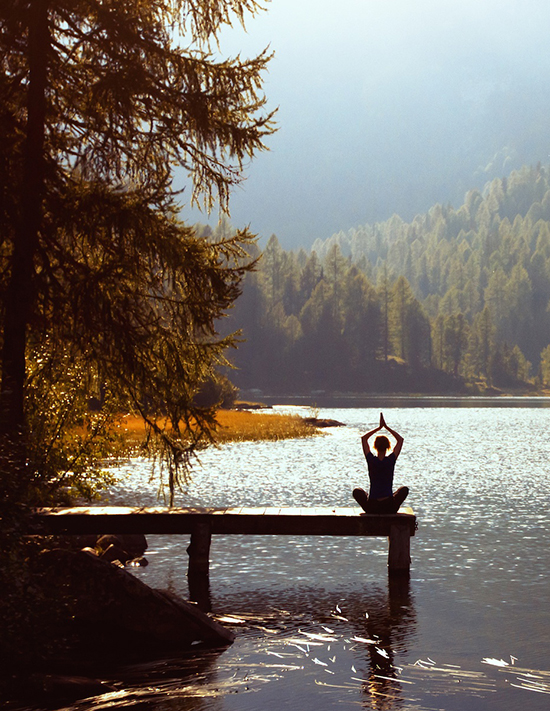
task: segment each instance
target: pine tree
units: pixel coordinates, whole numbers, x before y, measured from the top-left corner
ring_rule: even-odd
[[[462,313],[457,313],[446,317],[444,323],[443,340],[444,338],[445,369],[457,376],[464,357],[467,351],[469,332],[469,327]]]
[[[491,385],[491,364],[495,348],[495,329],[492,321],[490,309],[486,305],[483,310],[475,316],[471,330],[468,350],[473,367],[474,373],[485,377]]]
[[[391,286],[386,262],[384,263],[379,282],[378,289],[381,313],[381,343],[383,358],[386,363],[390,353],[390,319],[391,297]]]
[[[300,277],[300,291],[301,307],[303,307],[310,297],[322,277],[322,268],[317,255],[315,251],[312,251],[307,260],[302,270]]]
[[[364,372],[375,361],[380,349],[381,322],[380,307],[377,292],[364,275],[356,267],[352,266],[346,275],[344,285],[343,307],[344,327],[343,334],[346,341],[350,360],[349,365],[353,370]]]
[[[1,256],[3,324],[0,423],[5,467],[26,473],[20,479],[41,477],[33,466],[24,466],[29,449],[40,450],[28,421],[30,411],[46,416],[50,402],[39,403],[42,395],[52,395],[52,388],[28,390],[29,374],[35,384],[60,375],[62,362],[76,362],[82,373],[81,390],[99,388],[140,411],[167,449],[172,493],[177,472],[200,442],[212,437],[213,412],[192,406],[194,392],[222,361],[231,339],[216,336],[216,321],[237,297],[248,260],[246,249],[252,238],[245,232],[217,241],[201,239],[178,219],[179,207],[172,183],[174,166],[181,166],[193,183],[192,201],[211,207],[215,199],[226,208],[231,187],[240,180],[242,164],[263,147],[263,140],[274,128],[260,91],[260,79],[269,57],[264,53],[253,59],[216,60],[210,48],[224,25],[260,8],[254,0],[4,0],[0,7],[1,122],[8,138],[1,150],[0,170],[7,178],[0,206],[1,232],[5,241]],[[157,416],[162,413],[170,428],[164,428]],[[34,391],[35,399],[30,409],[28,398]]]
[[[550,344],[543,349],[541,353],[540,372],[542,385],[546,388],[550,387]]]
[[[327,282],[332,288],[333,318],[335,322],[340,322],[342,315],[342,302],[344,287],[344,278],[348,268],[348,264],[342,253],[338,244],[333,244],[328,251],[323,263],[323,269],[324,277]]]
[[[284,273],[284,266],[285,256],[278,239],[275,234],[272,234],[262,254],[261,263],[261,274],[263,279],[265,296],[268,309],[273,309],[280,301],[283,295]]]

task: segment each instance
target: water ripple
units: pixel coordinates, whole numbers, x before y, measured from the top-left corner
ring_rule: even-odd
[[[136,706],[159,711],[189,709],[227,710],[297,708],[302,711],[344,708],[468,711],[508,711],[524,704],[532,711],[547,709],[550,684],[550,556],[550,409],[508,408],[397,407],[384,410],[388,422],[406,438],[396,470],[395,486],[407,484],[420,527],[411,544],[412,578],[406,590],[394,590],[386,575],[387,547],[386,540],[326,537],[214,536],[211,557],[212,604],[216,613],[240,619],[237,642],[219,658],[211,659],[191,683],[180,668],[180,680],[158,678],[152,670],[139,683],[128,673],[121,695],[77,704],[74,709],[97,709]],[[367,480],[359,436],[378,421],[378,409],[325,409],[319,415],[343,421],[347,425],[314,438],[276,442],[230,444],[205,452],[188,488],[178,496],[177,504],[217,506],[352,506],[351,490]],[[152,536],[149,540],[151,566],[135,571],[144,580],[187,596],[185,537]],[[150,464],[144,460],[134,460],[117,469],[122,481],[110,498],[113,503],[145,505],[157,503],[156,483],[150,480]]]

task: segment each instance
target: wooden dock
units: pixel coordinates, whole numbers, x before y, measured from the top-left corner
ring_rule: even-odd
[[[408,574],[410,567],[410,537],[415,535],[416,518],[411,508],[404,507],[396,514],[362,514],[358,508],[251,508],[247,507],[219,508],[117,507],[90,507],[36,509],[32,534],[115,534],[132,533],[155,534],[190,534],[188,574],[208,578],[211,535],[271,535],[316,536],[320,535],[339,536],[380,536],[389,538],[388,569],[390,573]]]

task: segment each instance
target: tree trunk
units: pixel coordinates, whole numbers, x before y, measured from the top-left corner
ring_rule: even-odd
[[[46,105],[47,63],[50,44],[48,21],[48,0],[32,0],[29,6],[28,27],[28,51],[29,75],[27,105],[27,128],[24,151],[24,160],[20,202],[20,216],[13,248],[10,278],[6,296],[2,352],[2,379],[0,389],[0,433],[20,438],[24,437],[25,423],[24,411],[25,359],[27,328],[31,316],[34,297],[33,280],[34,264],[42,218],[42,206],[44,195],[44,152]]]

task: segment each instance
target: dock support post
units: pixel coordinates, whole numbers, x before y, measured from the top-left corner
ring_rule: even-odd
[[[211,523],[207,520],[197,522],[191,534],[190,540],[190,544],[187,550],[189,557],[188,575],[203,575],[208,577],[209,573],[209,554],[211,542]]]
[[[187,550],[189,556],[188,569],[188,576],[190,599],[198,603],[200,608],[204,611],[210,611],[209,580],[209,554],[211,542],[211,524],[209,520],[204,520],[197,522],[191,534],[190,543]]]
[[[390,574],[409,574],[411,561],[410,554],[410,530],[409,525],[400,525],[392,524],[390,528],[388,563],[388,569]]]

